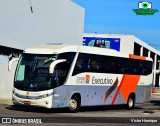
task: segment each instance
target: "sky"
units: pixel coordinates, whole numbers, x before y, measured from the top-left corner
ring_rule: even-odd
[[[138,9],[138,6],[139,2],[143,2],[139,0],[71,0],[76,3],[85,9],[85,13],[84,30],[85,33],[94,33],[96,32],[100,34],[110,34],[108,33],[115,34],[130,34],[134,35],[148,44],[157,49],[160,50],[160,6],[160,0],[149,0],[149,1],[152,5],[152,9],[158,9],[159,11],[159,12],[158,12],[151,16],[137,15],[133,12],[133,9]]]

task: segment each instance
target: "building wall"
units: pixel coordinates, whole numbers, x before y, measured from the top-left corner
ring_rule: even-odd
[[[33,9],[33,13],[31,12],[29,0],[0,0],[0,20],[1,18],[0,25],[0,45],[21,49],[24,49],[33,46],[33,45],[49,43],[60,43],[71,44],[75,43],[80,44],[82,40],[84,24],[84,9],[76,4],[69,0],[31,0],[32,7]]]
[[[0,98],[2,98],[11,99],[12,93],[13,82],[14,76],[15,66],[17,65],[13,65],[12,70],[10,73],[7,71],[8,67],[6,64],[0,64],[0,70],[4,72],[0,72]]]
[[[8,61],[8,57],[6,56],[0,56],[0,72],[1,70],[0,75],[0,98],[7,98],[7,99],[11,98],[12,94],[12,90],[13,84],[14,74],[16,66],[16,63],[13,64],[11,72],[8,72],[8,64],[7,66]]]
[[[16,65],[14,64],[12,71],[8,73],[8,57],[10,52],[14,52],[13,48],[22,50],[35,45],[51,43],[77,44],[81,44],[83,36],[84,20],[84,9],[76,4],[69,0],[30,0],[32,5],[33,13],[31,11],[30,4],[29,0],[0,0],[0,42],[1,50],[5,50],[5,53],[1,52],[0,55],[0,98],[11,98],[13,82],[15,67]]]
[[[129,36],[125,35],[121,37],[121,42],[120,51],[126,53],[133,54],[134,49],[134,45],[133,40],[134,42],[134,36],[132,35],[127,35]]]

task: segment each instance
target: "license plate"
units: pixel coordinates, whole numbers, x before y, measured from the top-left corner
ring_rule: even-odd
[[[25,106],[26,105],[30,105],[32,103],[29,101],[24,101]]]

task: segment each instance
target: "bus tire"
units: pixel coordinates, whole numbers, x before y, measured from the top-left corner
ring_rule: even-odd
[[[80,105],[79,100],[77,96],[72,96],[72,97],[69,102],[69,111],[72,112],[77,112],[79,108]]]
[[[131,94],[128,98],[127,103],[127,109],[130,110],[134,108],[135,104],[135,97],[132,95]]]

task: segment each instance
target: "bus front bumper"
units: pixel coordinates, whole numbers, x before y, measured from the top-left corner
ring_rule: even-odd
[[[26,99],[24,98],[20,98],[13,94],[12,96],[12,100],[13,104],[18,105],[33,106],[41,107],[48,108],[52,108],[52,101],[53,97],[51,96],[45,97],[47,98],[35,99],[28,99],[26,95]]]

